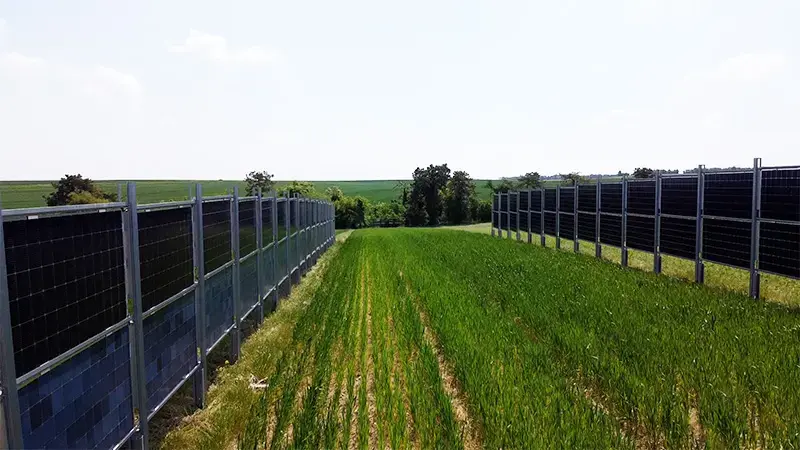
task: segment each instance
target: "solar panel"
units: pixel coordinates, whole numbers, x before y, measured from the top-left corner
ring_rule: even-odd
[[[578,192],[578,207],[579,211],[596,212],[596,207],[597,201],[596,197],[597,185],[580,185]]]
[[[705,176],[704,207],[704,214],[712,216],[739,218],[751,218],[753,182],[753,173],[710,173]]]
[[[256,203],[253,199],[239,202],[239,215],[238,219],[239,225],[239,250],[242,257],[249,254],[257,249],[257,244],[256,240],[257,232],[255,228]]]
[[[763,270],[777,274],[800,278],[800,224],[778,224],[765,222],[760,224],[759,267]]]
[[[205,273],[209,273],[225,264],[231,260],[230,205],[230,201],[212,201],[203,204],[203,221],[204,263]]]
[[[605,213],[611,213],[622,214],[622,183],[606,183],[601,185],[601,210]]]
[[[599,235],[601,243],[614,246],[621,247],[621,234],[622,224],[621,217],[617,216],[601,215]]]
[[[627,219],[626,245],[631,248],[648,252],[652,252],[654,248],[655,232],[655,222],[654,218],[635,216],[628,216]]]
[[[696,233],[696,219],[688,219],[665,217],[661,216],[661,225],[660,248],[662,253],[690,259],[695,259]]]
[[[579,213],[578,216],[578,233],[579,239],[595,242],[596,240],[596,218],[595,214]],[[581,192],[583,189],[581,187]]]
[[[791,170],[762,170],[761,195],[761,217],[771,219],[800,222],[800,169],[795,169]]]
[[[698,180],[696,176],[693,177],[668,177],[662,178],[662,189],[661,208],[662,214],[696,217],[697,209],[697,190]]]
[[[143,311],[146,311],[171,297],[193,284],[193,246],[191,208],[181,208],[147,212],[140,212],[138,216],[141,282]]]
[[[749,268],[750,264],[751,236],[751,228],[750,223],[705,218],[703,224],[703,258],[707,260],[744,268]]]
[[[645,181],[631,181],[627,183],[628,192],[627,205],[627,209],[628,213],[636,214],[651,215],[655,215],[655,206],[656,198],[655,193],[656,187],[655,180],[647,180]]]

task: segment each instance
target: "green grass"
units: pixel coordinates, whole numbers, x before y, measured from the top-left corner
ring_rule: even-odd
[[[688,283],[566,252],[451,229],[358,229],[337,250],[312,293],[276,342],[262,339],[259,333],[270,334],[265,326],[247,344],[241,362],[221,372],[219,386],[211,389],[209,406],[167,437],[164,448],[366,448],[699,448],[796,448],[800,443],[800,322],[799,310],[768,302],[755,302],[740,293]],[[266,390],[250,391],[243,382],[249,373],[266,380]],[[225,398],[213,392],[241,392]]]
[[[761,297],[767,300],[785,304],[791,306],[800,306],[800,280],[769,274],[761,274]],[[705,261],[705,285],[745,293],[749,292],[749,271]],[[662,255],[662,274],[687,281],[694,281],[694,261],[688,260],[667,255]],[[653,271],[653,253],[629,249],[629,266],[644,271]],[[443,228],[462,230],[486,234],[491,234],[491,223],[486,223],[456,226],[448,226]],[[620,264],[621,250],[616,247],[602,245],[602,259]],[[595,252],[594,243],[580,240],[579,244],[580,253],[594,258]],[[573,252],[573,241],[566,239],[561,239],[561,251]],[[551,236],[546,236],[546,247],[555,248],[555,238]],[[540,235],[534,234],[531,241],[535,245],[540,245]],[[527,232],[520,232],[520,240],[527,243],[528,237]],[[510,239],[516,240],[516,233],[512,231]],[[506,237],[505,230],[502,237]]]
[[[200,182],[203,187],[204,196],[221,195],[232,192],[234,186],[238,186],[244,196],[245,182],[237,180],[202,180],[198,181],[188,180],[141,180],[137,182],[137,202],[142,203],[155,203],[165,201],[181,200],[189,198],[190,188],[193,196],[195,183]],[[53,191],[49,181],[0,181],[0,200],[4,209],[46,206],[42,198]],[[351,196],[360,195],[373,202],[381,201],[386,202],[399,198],[400,192],[396,187],[398,181],[390,180],[367,180],[363,181],[312,181],[319,193],[331,186],[339,186],[345,195]],[[96,181],[104,192],[116,193],[119,181]],[[485,180],[476,180],[477,194],[484,199],[490,199],[490,191],[484,187]],[[287,181],[277,181],[278,187],[288,183]]]

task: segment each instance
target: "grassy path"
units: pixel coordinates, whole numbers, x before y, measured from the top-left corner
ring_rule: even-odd
[[[797,309],[751,300],[740,294],[713,289],[603,263],[592,258],[456,231],[395,229],[355,231],[318,274],[319,283],[277,341],[257,341],[273,348],[243,355],[246,369],[230,369],[238,377],[224,376],[212,392],[240,392],[220,398],[169,437],[167,448],[470,448],[795,448],[800,446],[800,322]],[[245,378],[251,370],[266,386],[243,393],[237,377]]]

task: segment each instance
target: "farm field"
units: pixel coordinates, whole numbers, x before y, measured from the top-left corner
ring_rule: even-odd
[[[194,188],[194,184],[198,182],[202,183],[205,196],[221,195],[231,191],[234,186],[238,186],[243,196],[245,184],[242,180],[139,180],[137,184],[137,202],[142,203],[152,203],[186,199],[189,195],[189,190]],[[53,190],[49,181],[0,181],[0,201],[5,209],[45,206],[43,198]],[[352,196],[361,195],[371,201],[380,201],[387,202],[398,198],[400,192],[396,187],[398,182],[394,180],[367,180],[363,181],[311,181],[319,193],[331,186],[339,186],[345,195]],[[111,180],[98,180],[97,184],[105,192],[116,193],[119,181]],[[488,200],[491,192],[484,186],[486,180],[475,180],[477,191],[480,198]],[[286,181],[276,181],[278,187],[290,183]]]
[[[744,295],[616,266],[591,258],[472,233],[434,229],[371,229],[342,234],[329,259],[313,276],[315,281],[302,298],[285,302],[274,315],[283,321],[265,324],[245,345],[240,363],[223,369],[209,395],[209,405],[167,436],[163,448],[485,448],[796,448],[800,443],[800,317],[797,309],[765,302],[753,302]]]

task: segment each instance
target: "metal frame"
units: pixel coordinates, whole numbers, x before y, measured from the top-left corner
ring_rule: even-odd
[[[578,232],[578,213],[579,191],[579,185],[575,184],[573,190],[573,226],[574,230],[573,249],[575,253],[580,253],[580,248]]]
[[[528,208],[527,212],[528,216],[527,222],[528,226],[528,243],[531,244],[532,242],[531,221],[532,223],[532,200],[533,196],[532,194],[533,190],[529,188],[527,192],[528,196]]]
[[[231,341],[230,354],[231,362],[238,360],[241,342],[241,321],[240,310],[241,304],[240,241],[239,212],[239,195],[238,186],[234,186],[233,199],[230,208],[231,219],[230,223],[231,233],[231,249],[233,260],[232,278],[233,298],[233,327],[231,331]]]
[[[657,274],[661,273],[662,265],[662,260],[660,252],[661,224],[661,201],[662,181],[660,172],[656,170],[655,177],[655,190],[654,223],[654,243],[653,252],[654,256],[653,265],[653,271]]]
[[[700,284],[704,283],[704,263],[702,257],[703,232],[704,204],[705,198],[704,194],[705,186],[705,169],[703,165],[699,165],[697,175],[697,196],[696,219],[696,232],[695,237],[696,241],[695,250],[695,282]]]
[[[555,238],[556,240],[555,245],[556,249],[561,249],[560,234],[560,190],[561,186],[557,184],[556,189],[556,198],[555,221]]]
[[[272,245],[271,251],[272,269],[272,276],[273,288],[272,286],[273,303],[272,308],[276,309],[279,303],[279,292],[278,288],[281,281],[278,279],[277,262],[277,247],[278,235],[277,231],[278,225],[277,204],[277,195],[274,190],[270,193],[271,213]]]
[[[20,408],[17,385],[10,312],[10,303],[7,281],[7,273],[3,219],[4,213],[0,203],[0,444],[0,448],[23,448],[23,440]]]
[[[521,241],[521,236],[519,220],[520,202],[520,194],[518,190],[516,193],[516,208],[515,212],[516,220],[516,237],[517,241]]]
[[[628,180],[625,175],[622,180],[622,208],[621,218],[622,216],[621,225],[621,264],[624,268],[628,266],[628,252],[626,239],[627,239],[627,214],[628,202]]]
[[[205,311],[205,283],[203,227],[202,207],[203,203],[202,192],[202,185],[198,182],[195,187],[195,194],[193,212],[193,253],[196,289],[195,296],[195,305],[196,349],[199,367],[194,376],[193,385],[193,394],[196,407],[201,408],[205,405],[206,364]]]
[[[749,294],[751,298],[758,299],[760,296],[760,278],[759,265],[760,225],[759,221],[761,212],[761,176],[762,170],[760,158],[755,158],[753,165],[753,186],[751,212],[751,244],[750,269]]]
[[[595,233],[595,257],[599,259],[602,258],[602,245],[600,239],[601,215],[601,192],[602,186],[601,179],[599,176],[597,180],[596,193],[596,209],[595,220],[596,224]]]
[[[263,235],[263,201],[261,188],[258,188],[256,197],[255,218],[256,239],[257,253],[257,284],[258,296],[257,305],[259,312],[256,320],[260,324],[265,315],[264,300],[263,302],[265,285],[264,286],[265,269],[263,263],[263,254],[264,250]]]

